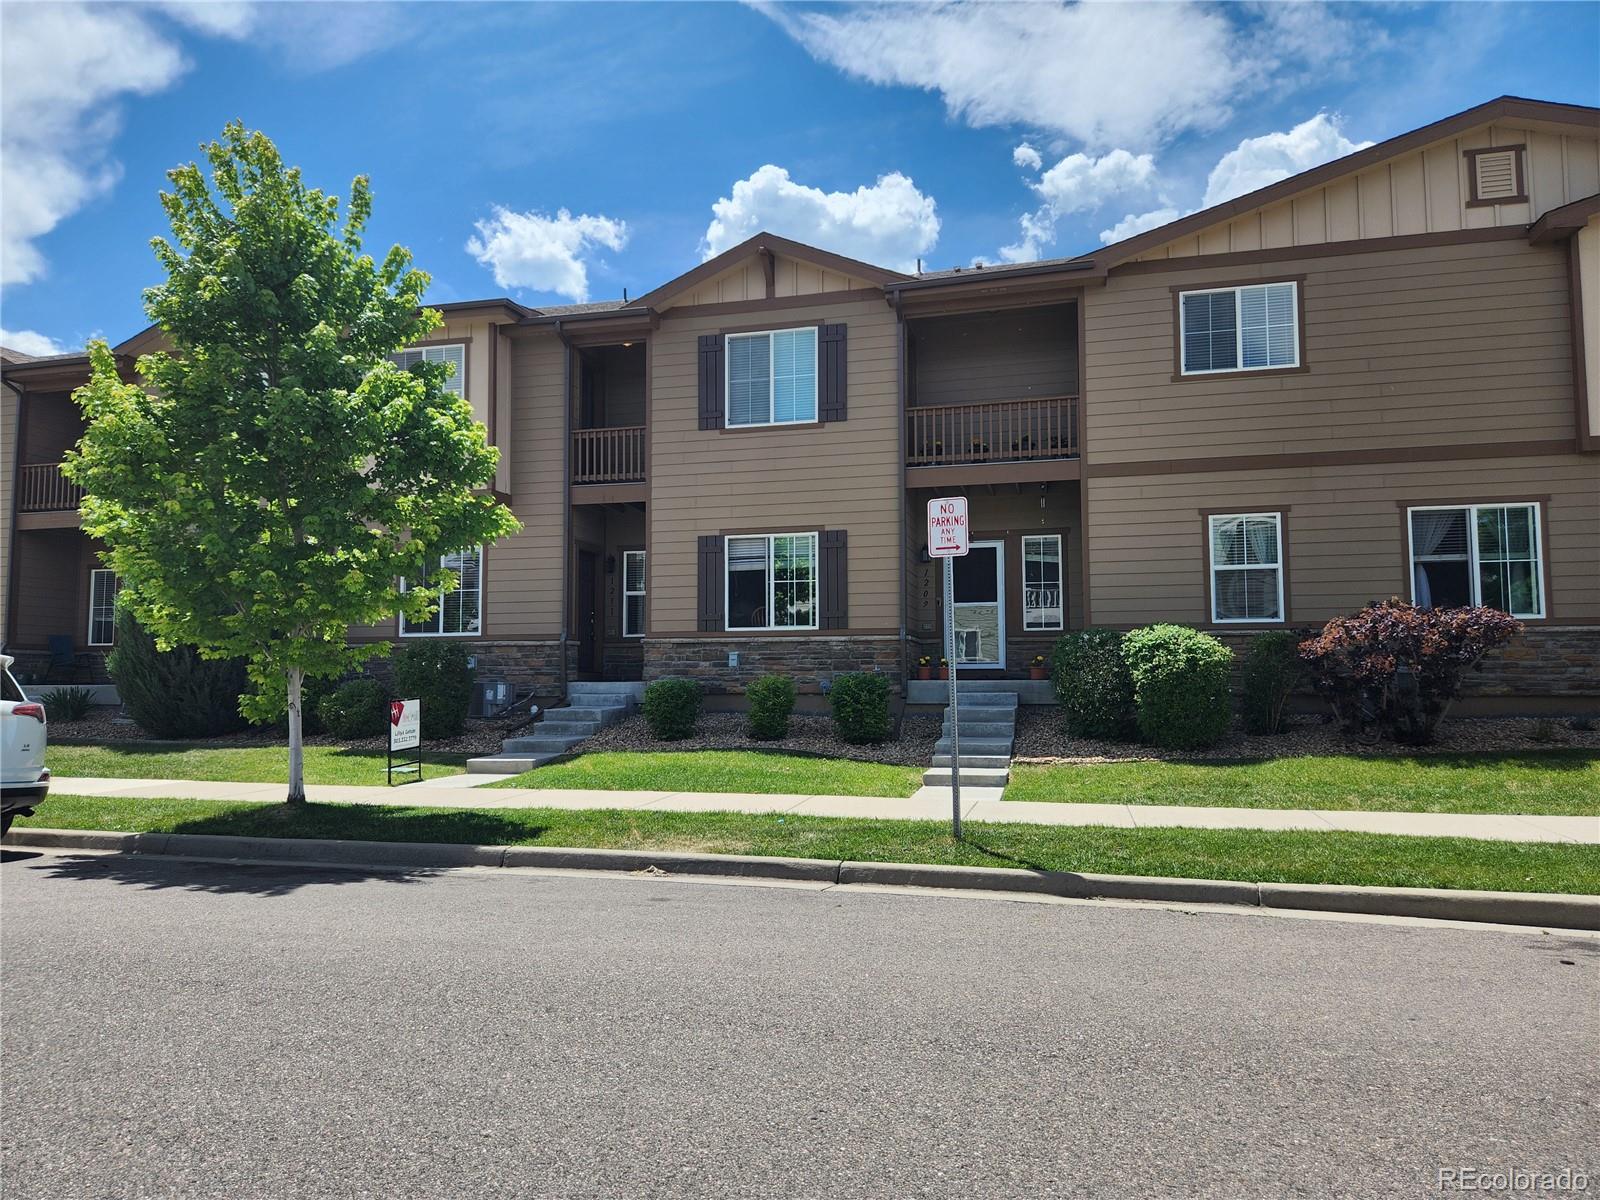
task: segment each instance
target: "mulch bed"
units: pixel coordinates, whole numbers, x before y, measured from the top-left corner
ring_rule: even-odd
[[[1590,731],[1574,730],[1564,718],[1465,718],[1445,721],[1436,742],[1424,748],[1385,742],[1367,745],[1345,739],[1337,723],[1317,715],[1293,715],[1288,731],[1274,736],[1248,735],[1237,723],[1220,744],[1206,751],[1168,751],[1144,745],[1069,736],[1055,709],[1028,708],[1019,710],[1014,755],[1015,761],[1042,763],[1097,763],[1139,761],[1220,761],[1351,754],[1378,756],[1526,751],[1566,748],[1600,751],[1600,722]]]
[[[835,733],[831,717],[799,713],[791,716],[789,736],[779,741],[760,741],[747,736],[745,715],[737,713],[702,713],[693,737],[666,743],[652,736],[642,716],[632,716],[602,731],[573,748],[578,752],[607,751],[665,751],[738,750],[788,753],[905,766],[927,766],[939,734],[941,718],[934,716],[908,716],[902,723],[900,739],[873,746],[855,746],[840,740]]]

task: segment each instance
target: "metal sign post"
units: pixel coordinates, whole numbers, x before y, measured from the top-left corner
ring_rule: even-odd
[[[945,559],[943,586],[945,629],[943,638],[949,686],[950,750],[952,802],[952,831],[955,839],[961,840],[960,756],[957,659],[954,612],[954,571],[952,559],[966,555],[969,550],[969,529],[967,497],[957,496],[929,500],[927,508],[928,552],[932,557]]]

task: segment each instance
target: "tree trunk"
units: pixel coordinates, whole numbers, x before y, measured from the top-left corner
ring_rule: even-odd
[[[303,773],[302,716],[302,686],[305,672],[300,668],[290,668],[287,674],[289,754],[288,791],[286,804],[302,804],[306,802]]]

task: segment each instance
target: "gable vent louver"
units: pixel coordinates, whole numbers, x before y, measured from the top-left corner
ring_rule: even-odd
[[[1471,156],[1472,188],[1473,201],[1480,203],[1494,203],[1515,202],[1524,199],[1521,178],[1520,150],[1515,148],[1481,150]]]

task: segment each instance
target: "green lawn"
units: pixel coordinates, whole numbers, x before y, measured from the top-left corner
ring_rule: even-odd
[[[206,746],[143,746],[135,745],[50,745],[46,764],[57,777],[163,778],[231,782],[287,783],[287,749],[286,745],[234,748]],[[385,784],[386,755],[383,751],[361,750],[315,744],[305,747],[304,774],[307,784],[380,786]],[[425,777],[462,773],[465,755],[428,755]]]
[[[1585,751],[1555,751],[1490,754],[1426,755],[1397,758],[1338,756],[1288,758],[1243,764],[1169,763],[1148,762],[1096,764],[1016,765],[1004,799],[1017,801],[1379,811],[1600,815],[1600,755]]]
[[[1087,828],[1055,829],[1033,825],[969,823],[966,842],[954,843],[942,822],[880,821],[721,813],[706,814],[613,810],[470,810],[313,804],[296,811],[281,805],[63,796],[51,796],[34,818],[20,819],[17,825],[126,831],[672,850],[881,861],[943,863],[1104,873],[1269,881],[1600,894],[1600,847],[1324,832]]]
[[[697,792],[908,797],[921,785],[922,768],[754,751],[670,751],[666,752],[602,752],[583,754],[569,761],[548,765],[490,786],[545,789],[659,790]]]

